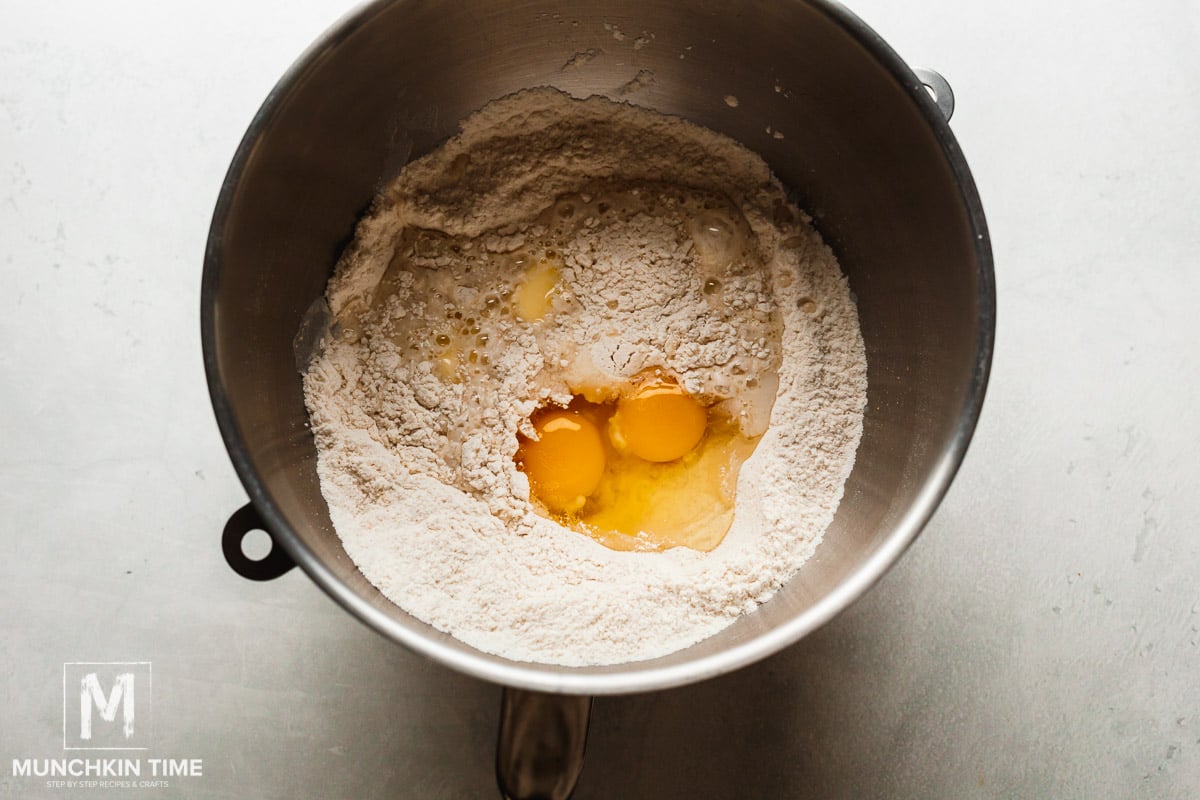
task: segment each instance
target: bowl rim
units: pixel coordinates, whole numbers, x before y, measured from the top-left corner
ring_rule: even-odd
[[[987,387],[994,346],[996,308],[994,267],[987,225],[975,182],[953,132],[919,78],[885,40],[845,6],[831,0],[794,0],[821,11],[865,48],[907,92],[934,134],[953,173],[974,239],[978,287],[979,326],[973,373],[948,446],[929,473],[916,498],[878,549],[831,591],[793,619],[727,649],[673,665],[655,665],[654,660],[595,667],[573,667],[512,661],[459,643],[449,644],[445,633],[426,634],[406,626],[353,591],[296,535],[250,462],[247,448],[220,376],[215,340],[218,281],[222,260],[221,244],[233,197],[260,135],[304,76],[325,53],[355,33],[386,7],[405,0],[369,0],[347,12],[318,38],[286,70],[256,112],[240,142],[221,185],[206,242],[201,287],[201,337],[206,378],[217,424],[237,475],[274,540],[324,592],[364,624],[407,648],[467,675],[508,686],[545,692],[573,694],[622,694],[676,687],[721,675],[766,658],[820,628],[876,584],[915,539],[936,510],[960,466],[977,425]]]

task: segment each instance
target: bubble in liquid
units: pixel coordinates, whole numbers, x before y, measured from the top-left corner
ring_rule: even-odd
[[[436,336],[435,341],[439,346],[447,346],[450,344],[451,340],[450,336],[445,334],[440,334]]]
[[[724,215],[714,211],[706,211],[693,220],[690,226],[698,257],[704,265],[710,268],[719,268],[736,259],[740,245],[739,238],[733,222]]]
[[[720,281],[714,278],[706,280],[703,287],[704,294],[709,295],[715,294],[720,288]]]

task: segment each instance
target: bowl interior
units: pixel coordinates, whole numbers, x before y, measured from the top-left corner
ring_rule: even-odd
[[[371,4],[340,23],[291,69],[253,121],[222,189],[206,255],[202,307],[205,356],[217,416],[239,473],[271,529],[320,586],[382,633],[467,673],[529,689],[597,693],[660,688],[718,674],[767,655],[815,628],[861,594],[907,546],[938,502],[960,461],[981,403],[991,348],[993,306],[990,253],[978,198],[952,136],[906,67],[874,34],[844,10],[821,2],[542,2],[403,0]],[[836,253],[856,295],[868,361],[868,400],[863,439],[837,515],[817,553],[772,600],[711,639],[662,659],[608,667],[575,668],[522,664],[485,654],[436,631],[393,605],[357,572],[332,528],[315,471],[316,458],[293,357],[293,338],[373,195],[407,162],[454,133],[459,120],[495,97],[544,84],[579,95],[602,94],[684,117],[731,136],[761,154],[809,212]]]

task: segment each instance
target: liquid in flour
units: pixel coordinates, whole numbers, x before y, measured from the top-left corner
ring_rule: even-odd
[[[482,405],[509,376],[496,356],[532,335],[541,351],[555,354],[541,371],[566,375],[570,401],[546,404],[531,415],[519,436],[518,467],[532,479],[531,501],[543,516],[617,550],[660,550],[681,545],[708,552],[718,545],[732,524],[740,465],[752,454],[768,420],[779,378],[770,365],[751,373],[735,361],[724,379],[700,386],[693,397],[660,362],[630,380],[618,381],[587,363],[587,350],[569,345],[580,317],[606,316],[619,336],[622,296],[599,297],[579,255],[582,241],[603,243],[606,232],[645,227],[651,219],[666,230],[680,249],[674,276],[716,316],[733,324],[748,311],[726,292],[742,277],[763,272],[746,222],[725,196],[660,183],[600,184],[559,198],[532,221],[515,230],[456,237],[429,230],[405,229],[395,244],[395,253],[367,308],[344,309],[340,334],[353,342],[366,326],[397,344],[401,370],[430,370],[440,381],[460,388],[464,398]],[[761,314],[759,333],[766,358],[777,363],[781,325],[771,311]],[[453,473],[466,427],[478,419],[473,415],[459,421],[447,420],[446,470]],[[660,457],[644,452],[677,437],[689,410],[702,419],[685,446]],[[664,402],[668,405],[630,433],[622,434],[622,421]],[[539,430],[538,417],[557,427],[549,433]],[[398,295],[413,299],[404,306],[392,302]],[[555,444],[537,445],[542,436],[552,436]]]

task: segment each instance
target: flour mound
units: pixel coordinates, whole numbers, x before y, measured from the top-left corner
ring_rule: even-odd
[[[318,471],[335,529],[362,574],[404,610],[472,646],[510,659],[575,666],[621,663],[665,655],[712,635],[769,598],[810,556],[836,511],[861,435],[866,393],[865,356],[854,303],[834,257],[759,157],[727,138],[676,118],[600,98],[579,99],[541,88],[498,99],[463,122],[459,135],[404,169],[360,224],[327,289],[336,331],[306,370],[303,387],[318,451]],[[573,387],[625,380],[650,366],[667,368],[688,392],[707,401],[729,398],[753,434],[767,430],[740,474],[734,523],[724,542],[709,554],[678,547],[662,552],[617,552],[535,513],[527,480],[514,464],[518,435],[537,406],[568,401]],[[561,256],[561,295],[553,317],[533,327],[494,310],[520,276],[522,251],[553,245]],[[695,236],[697,214],[730,220],[745,258],[714,257]],[[555,222],[579,213],[570,227]]]

